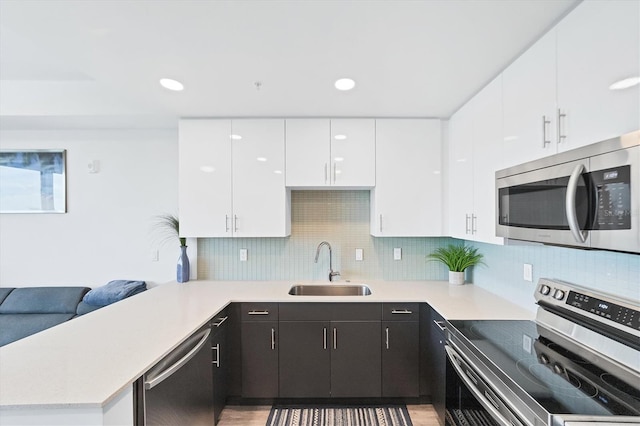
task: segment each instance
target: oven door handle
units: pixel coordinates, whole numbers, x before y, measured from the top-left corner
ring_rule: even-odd
[[[512,426],[512,423],[500,413],[493,403],[486,398],[484,394],[480,392],[476,385],[467,375],[457,361],[461,356],[452,348],[448,345],[445,345],[445,350],[451,361],[451,364],[458,375],[475,397],[496,421],[503,426]]]
[[[565,202],[566,217],[571,232],[575,240],[579,243],[585,243],[587,238],[587,232],[580,229],[577,218],[576,205],[576,195],[578,183],[582,173],[586,170],[583,164],[577,164],[570,176],[567,188]]]

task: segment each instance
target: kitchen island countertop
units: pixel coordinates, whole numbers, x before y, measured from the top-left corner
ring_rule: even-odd
[[[288,292],[292,281],[192,281],[184,284],[172,283],[164,284],[130,298],[0,348],[0,410],[104,407],[159,360],[231,302],[427,302],[446,319],[532,319],[535,314],[475,285],[454,286],[442,281],[366,281],[372,292],[370,296],[289,296]]]

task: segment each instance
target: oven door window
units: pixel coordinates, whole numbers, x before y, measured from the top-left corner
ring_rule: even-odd
[[[565,201],[569,176],[561,177],[507,187],[499,189],[499,224],[514,227],[560,230],[569,230],[565,206]],[[578,185],[576,196],[576,208],[578,223],[581,229],[588,229],[591,221],[590,207],[592,195],[588,181],[583,174]]]

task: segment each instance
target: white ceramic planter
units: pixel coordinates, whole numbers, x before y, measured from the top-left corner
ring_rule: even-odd
[[[464,284],[465,278],[464,272],[459,272],[449,271],[449,283],[455,285],[460,285]]]

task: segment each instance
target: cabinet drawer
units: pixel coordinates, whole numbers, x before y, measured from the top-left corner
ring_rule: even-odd
[[[329,303],[281,303],[279,306],[279,321],[326,321],[331,320],[332,308],[333,304]]]
[[[383,303],[383,321],[419,321],[419,303]]]
[[[377,303],[331,303],[332,309],[331,321],[380,321],[382,316],[381,304]]]
[[[241,303],[241,321],[269,321],[278,320],[278,303]]]

